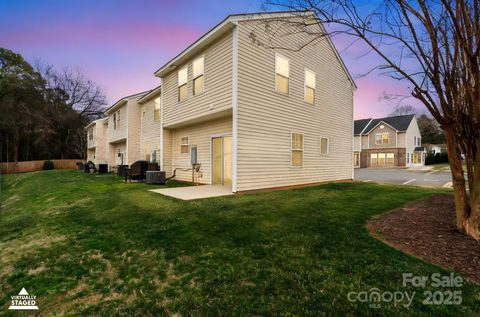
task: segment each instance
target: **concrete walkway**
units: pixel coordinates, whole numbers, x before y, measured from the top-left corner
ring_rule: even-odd
[[[192,200],[199,199],[216,197],[232,195],[231,187],[227,187],[219,185],[202,185],[198,186],[178,187],[174,188],[154,189],[150,191],[171,197],[183,200]]]

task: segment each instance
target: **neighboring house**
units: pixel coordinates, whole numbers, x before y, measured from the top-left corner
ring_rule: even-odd
[[[106,141],[108,130],[108,118],[104,118],[93,121],[85,127],[87,134],[87,161],[91,161],[95,163],[95,164],[106,163],[108,159],[108,149],[106,145]]]
[[[154,162],[158,162],[160,153],[161,107],[161,86],[159,86],[144,95],[137,101],[139,105],[141,114],[140,137],[140,159]]]
[[[438,154],[443,152],[446,151],[446,146],[443,144],[425,144],[424,147],[425,147],[427,152],[431,152],[434,154]]]
[[[140,155],[141,139],[141,120],[140,107],[137,100],[147,92],[143,92],[122,98],[105,111],[108,118],[108,162],[109,166],[124,165],[129,165],[143,157]]]
[[[355,167],[402,167],[419,166],[424,165],[426,152],[421,142],[421,135],[415,115],[406,115],[373,119],[367,119],[355,120],[354,125],[354,150],[353,154]]]
[[[286,20],[296,21],[306,18],[314,22],[314,13],[284,13],[232,14],[154,73],[162,80],[160,130],[160,151],[158,159],[163,170],[170,174],[176,169],[176,179],[188,181],[192,180],[191,163],[193,156],[201,166],[196,180],[200,183],[229,186],[233,192],[332,181],[351,180],[353,176],[352,162],[353,102],[354,83],[328,36],[314,39],[305,32],[290,32],[289,27],[281,28]],[[324,31],[315,23],[307,23],[313,32]],[[274,29],[278,30],[276,39],[268,38]],[[303,49],[289,49],[308,43]]]

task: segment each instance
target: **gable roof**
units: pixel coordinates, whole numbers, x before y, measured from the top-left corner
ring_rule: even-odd
[[[197,40],[176,56],[154,72],[154,76],[161,77],[177,68],[181,64],[194,54],[204,48],[210,43],[235,27],[239,21],[292,17],[299,16],[314,16],[322,30],[326,35],[325,37],[341,65],[353,87],[356,89],[357,87],[350,73],[346,67],[331,39],[317,15],[315,11],[307,11],[288,11],[266,12],[262,12],[239,14],[233,14],[229,15],[223,20],[203,35]]]
[[[158,86],[152,89],[141,97],[142,98],[139,98],[137,102],[140,104],[142,104],[161,93],[161,85]]]
[[[131,95],[127,96],[126,96],[122,98],[116,102],[111,106],[104,111],[104,113],[108,115],[111,112],[128,101],[129,99],[142,97],[144,95],[150,92],[150,90],[148,91],[146,91]]]
[[[411,122],[415,118],[415,114],[405,115],[399,116],[387,117],[372,119],[362,119],[354,121],[354,135],[365,135],[369,133],[377,126],[382,122],[390,126],[399,132],[403,132],[407,130]]]

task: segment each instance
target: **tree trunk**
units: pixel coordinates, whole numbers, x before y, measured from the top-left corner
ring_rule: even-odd
[[[480,207],[479,203],[480,191],[480,183],[479,185],[480,177],[479,173],[480,159],[480,153],[476,150],[476,154],[472,153],[471,158],[467,162],[470,166],[466,167],[468,171],[472,171],[468,175],[468,183],[470,203],[470,214],[466,218],[464,222],[464,229],[467,234],[473,237],[477,240],[480,240],[480,229],[479,225],[480,215]]]
[[[458,146],[455,135],[451,128],[446,128],[444,129],[450,168],[452,176],[452,180],[454,193],[456,214],[456,223],[457,229],[463,232],[466,232],[464,228],[464,221],[470,213],[470,204],[466,190],[464,174],[462,165],[461,156],[458,150]]]

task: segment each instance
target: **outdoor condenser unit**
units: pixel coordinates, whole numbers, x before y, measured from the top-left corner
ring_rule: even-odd
[[[166,172],[164,171],[147,171],[146,174],[146,183],[149,184],[161,184],[161,185],[165,184],[166,180]]]

